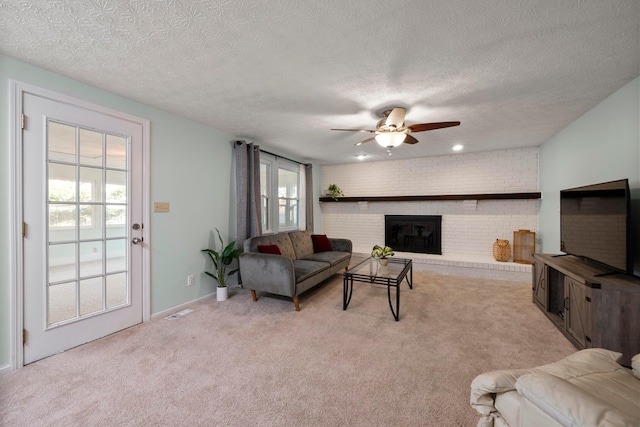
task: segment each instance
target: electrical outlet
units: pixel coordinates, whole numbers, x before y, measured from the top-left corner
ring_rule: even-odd
[[[187,281],[187,286],[194,286],[195,284],[195,279],[193,274],[189,275],[188,274]]]

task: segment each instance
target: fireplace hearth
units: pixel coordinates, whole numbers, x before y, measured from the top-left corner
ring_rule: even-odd
[[[442,255],[441,242],[441,229],[442,215],[385,215],[385,245],[390,246],[394,251],[420,253],[435,254]]]

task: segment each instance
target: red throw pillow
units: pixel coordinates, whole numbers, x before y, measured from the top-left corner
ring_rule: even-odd
[[[314,253],[333,251],[329,240],[326,235],[312,235],[311,238],[312,238]]]
[[[257,245],[257,248],[260,253],[273,254],[277,255],[281,255],[281,251],[277,245],[273,244],[274,245]]]

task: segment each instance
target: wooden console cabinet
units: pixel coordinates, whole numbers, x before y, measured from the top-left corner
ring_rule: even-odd
[[[630,367],[631,356],[640,353],[640,278],[611,273],[606,269],[586,262],[576,257],[568,255],[563,256],[540,254],[534,254],[532,285],[532,300],[546,315],[550,320],[569,340],[578,349],[596,347],[605,348],[623,353],[620,363]]]

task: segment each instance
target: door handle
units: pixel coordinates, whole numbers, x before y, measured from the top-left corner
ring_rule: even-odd
[[[134,237],[132,240],[132,243],[136,245],[141,243],[142,241],[143,243],[143,238]]]

